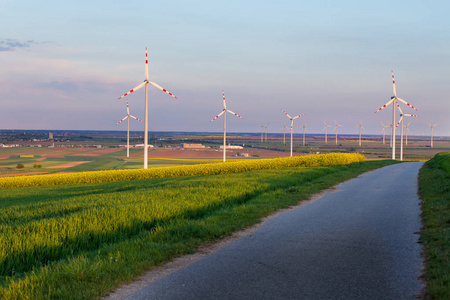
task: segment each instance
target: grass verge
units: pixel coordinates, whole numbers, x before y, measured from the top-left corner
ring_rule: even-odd
[[[427,296],[433,299],[450,299],[450,184],[450,152],[438,153],[435,157],[424,164],[419,173],[419,194],[422,200],[422,217],[424,225],[421,235],[421,241],[425,247],[426,263]]]
[[[252,225],[276,210],[294,205],[320,191],[365,172],[393,163],[389,161],[371,161],[341,166],[268,170],[210,176],[186,177],[76,185],[21,188],[3,190],[0,205],[2,212],[0,242],[17,241],[2,249],[9,249],[20,243],[31,245],[26,250],[16,248],[15,252],[7,253],[0,257],[0,298],[13,299],[87,299],[99,297],[123,282],[129,282],[144,271],[163,263],[176,256],[193,252],[200,245],[229,235],[233,232]],[[75,236],[63,236],[54,242],[58,235],[77,231]],[[49,232],[52,240],[45,240],[45,234]],[[179,204],[169,211],[175,202]],[[156,211],[160,211],[163,215],[156,215]]]

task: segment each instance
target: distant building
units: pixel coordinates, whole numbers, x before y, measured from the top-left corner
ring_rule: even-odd
[[[51,132],[49,132],[49,136],[48,139],[51,140],[53,139],[53,133]]]
[[[194,144],[182,143],[181,146],[182,148],[187,149],[194,149],[205,148],[205,146],[201,144]]]
[[[244,149],[244,147],[235,145],[231,145],[229,143],[226,147],[226,149]],[[222,146],[221,144],[220,149],[223,149],[223,145]]]
[[[144,144],[135,144],[134,147],[137,148],[144,148]],[[149,143],[148,147],[150,148],[154,148],[154,145],[150,145]]]

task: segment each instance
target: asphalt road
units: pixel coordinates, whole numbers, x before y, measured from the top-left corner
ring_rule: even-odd
[[[335,192],[328,193],[322,198],[304,207],[291,210],[267,221],[255,232],[231,243],[217,251],[129,295],[126,299],[405,299],[414,299],[423,287],[419,279],[423,265],[421,257],[421,246],[417,243],[421,226],[419,199],[417,195],[417,175],[422,162],[409,162],[390,166],[368,173],[338,186]]]

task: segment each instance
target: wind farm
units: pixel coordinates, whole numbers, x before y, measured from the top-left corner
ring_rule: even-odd
[[[448,163],[450,159],[449,80],[448,37],[450,29],[448,2],[351,2],[317,1],[295,2],[252,1],[143,2],[138,5],[113,1],[72,2],[51,0],[38,2],[4,1],[0,3],[5,31],[0,40],[0,100],[2,104],[0,123],[0,299],[31,299],[246,298],[359,298],[400,299],[404,297],[450,299],[446,276],[449,272],[450,246],[446,237]],[[145,294],[159,285],[163,294]]]

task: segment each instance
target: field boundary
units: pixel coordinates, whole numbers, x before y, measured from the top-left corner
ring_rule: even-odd
[[[146,169],[132,170],[119,170],[97,171],[33,176],[11,177],[0,178],[0,189],[26,187],[59,185],[109,182],[175,177],[209,175],[227,174],[269,169],[277,169],[295,167],[324,167],[351,164],[365,161],[365,157],[357,153],[331,153],[327,154],[267,159],[252,159],[235,162],[192,165]]]

